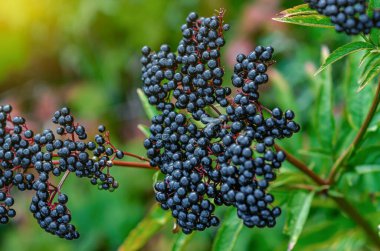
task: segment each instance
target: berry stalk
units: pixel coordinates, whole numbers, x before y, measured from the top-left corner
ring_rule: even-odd
[[[124,167],[139,168],[143,168],[153,170],[159,170],[158,167],[154,167],[152,166],[148,163],[131,162],[121,161],[113,161],[113,165],[115,166]]]
[[[280,151],[282,151],[284,152],[286,156],[286,160],[291,163],[295,167],[301,171],[305,174],[317,184],[322,186],[328,184],[328,182],[323,179],[317,174],[310,169],[309,168],[308,166],[299,160],[293,155],[288,152],[284,149],[278,145],[275,145],[275,148]]]

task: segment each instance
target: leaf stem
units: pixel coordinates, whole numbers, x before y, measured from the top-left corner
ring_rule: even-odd
[[[221,113],[214,105],[210,105],[211,108],[219,115],[221,115]]]
[[[335,201],[336,205],[354,221],[355,221],[357,225],[361,227],[368,237],[373,243],[377,247],[380,249],[380,239],[375,230],[367,220],[349,203],[346,198],[342,197],[335,197],[330,195],[326,193],[331,199]],[[306,164],[305,164],[292,155],[288,153],[280,147],[276,145],[276,149],[283,151],[286,155],[288,161],[296,167],[303,172],[309,177],[313,179],[317,184],[322,185],[326,185],[326,181],[322,179],[316,174],[309,169]]]
[[[354,154],[358,145],[361,141],[365,134],[373,117],[374,116],[379,104],[380,96],[380,82],[379,80],[374,98],[371,105],[370,109],[361,127],[360,128],[358,133],[351,144],[344,151],[334,163],[328,178],[328,184],[332,184],[334,182],[340,168],[343,167],[344,163],[348,158]]]
[[[136,158],[143,161],[149,162],[150,160],[142,156],[137,155],[129,152],[124,151],[123,154],[124,152],[124,156],[125,155]]]
[[[284,152],[286,156],[286,160],[290,162],[294,166],[304,173],[316,183],[319,185],[325,185],[328,183],[327,182],[310,169],[309,170],[308,166],[299,160],[294,156],[278,145],[275,145],[276,150],[282,151]]]
[[[114,166],[127,167],[139,168],[143,168],[153,170],[159,170],[158,167],[153,167],[148,163],[132,162],[122,161],[118,161],[114,160],[113,163]]]
[[[377,233],[366,219],[362,217],[360,213],[348,202],[346,198],[342,197],[332,197],[330,196],[336,203],[340,209],[344,212],[360,226],[364,231],[367,235],[370,240],[376,245],[376,247],[380,249],[380,239]]]
[[[58,192],[60,192],[63,185],[65,181],[70,173],[69,169],[68,171],[67,169],[63,176],[57,187]]]

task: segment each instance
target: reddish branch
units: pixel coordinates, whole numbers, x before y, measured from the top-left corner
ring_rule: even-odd
[[[304,173],[316,183],[316,184],[321,185],[327,185],[328,183],[318,175],[310,169],[309,170],[308,166],[299,160],[294,156],[288,152],[284,149],[277,145],[275,145],[276,150],[284,152],[286,156],[286,160],[292,164],[298,169]]]
[[[115,166],[126,167],[139,168],[143,168],[153,170],[159,170],[158,167],[153,167],[148,163],[131,162],[121,161],[115,161],[117,160],[113,161],[113,165]]]

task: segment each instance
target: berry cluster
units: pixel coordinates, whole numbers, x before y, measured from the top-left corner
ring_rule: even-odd
[[[259,102],[259,86],[268,81],[267,69],[272,63],[273,48],[258,46],[248,55],[238,54],[234,68],[234,73],[231,79],[236,91],[233,95],[231,89],[222,85],[224,72],[220,58],[220,49],[225,43],[222,32],[229,30],[229,25],[223,22],[224,11],[222,9],[218,14],[209,18],[198,18],[197,13],[190,13],[182,27],[182,38],[177,49],[177,54],[172,53],[167,45],[161,46],[160,52],[153,52],[145,45],[142,50],[142,73],[143,89],[149,100],[161,113],[151,119],[150,137],[143,142],[152,166],[157,166],[166,177],[155,184],[156,199],[164,210],[171,210],[173,216],[183,232],[188,234],[195,230],[201,231],[209,227],[219,225],[219,218],[214,214],[215,206],[223,205],[236,207],[238,215],[247,227],[273,227],[281,211],[279,207],[271,207],[274,197],[267,192],[270,182],[276,179],[276,171],[285,159],[285,154],[274,149],[275,139],[290,137],[301,128],[293,121],[294,113],[290,110],[283,112],[280,108],[268,109]]]
[[[16,116],[11,116],[12,109],[10,105],[0,106],[0,221],[3,225],[8,222],[10,217],[14,217],[16,213],[12,207],[14,200],[11,194],[11,188],[16,187],[20,190],[34,190],[35,194],[30,205],[30,210],[42,228],[49,232],[62,238],[71,239],[77,239],[79,235],[74,226],[70,224],[71,218],[70,212],[66,206],[68,199],[67,195],[61,193],[62,185],[69,174],[74,172],[77,177],[88,177],[92,184],[96,185],[101,189],[112,191],[119,186],[109,172],[115,158],[121,159],[124,155],[123,151],[118,150],[110,143],[109,134],[102,125],[98,127],[99,133],[93,141],[86,141],[87,135],[84,127],[74,121],[69,109],[65,107],[55,112],[52,122],[58,125],[55,132],[49,129],[37,134],[28,128],[24,118]],[[53,185],[52,176],[63,177],[57,186]],[[58,201],[54,200],[58,194]]]
[[[329,17],[331,21],[335,26],[336,31],[340,32],[344,32],[349,35],[356,35],[361,33],[366,34],[370,32],[373,27],[380,28],[380,10],[375,10],[371,18],[367,13],[367,7],[368,1],[364,0],[305,0],[306,4],[307,2],[311,8],[316,9],[319,13]]]
[[[11,117],[12,107],[9,105],[0,106],[0,191],[0,223],[5,224],[9,222],[9,218],[13,218],[16,214],[16,212],[12,207],[14,203],[14,199],[11,194],[10,191],[12,187],[16,187],[21,191],[28,190],[32,190],[35,178],[32,173],[26,173],[32,162],[33,154],[38,151],[38,146],[30,142],[33,136],[33,132],[26,127],[25,123],[25,119],[21,117]]]
[[[49,177],[46,173],[42,173],[37,181],[35,182],[34,187],[37,192],[35,196],[33,196],[32,201],[30,206],[30,210],[33,214],[34,218],[38,220],[39,225],[48,232],[58,236],[65,239],[70,240],[79,238],[79,234],[76,230],[74,225],[70,224],[71,218],[71,214],[65,204],[67,203],[68,199],[67,195],[61,193],[58,197],[58,202],[52,204],[51,198],[52,200],[51,190],[48,188],[52,185],[48,182]]]
[[[143,89],[149,100],[150,104],[155,105],[162,110],[169,98],[171,92],[176,100],[175,105],[177,109],[187,109],[194,119],[200,120],[201,116],[205,114],[205,108],[210,105],[216,102],[224,107],[228,105],[227,97],[231,92],[230,88],[226,87],[222,87],[224,71],[220,64],[220,49],[224,46],[225,42],[223,36],[223,32],[229,30],[229,25],[223,23],[223,13],[209,18],[202,18],[198,19],[198,15],[193,12],[187,18],[187,23],[181,27],[183,37],[178,46],[176,55],[170,51],[169,45],[162,45],[159,52],[152,54],[150,48],[146,46],[142,49],[143,56],[141,60],[143,65],[142,72],[142,78],[144,85]]]

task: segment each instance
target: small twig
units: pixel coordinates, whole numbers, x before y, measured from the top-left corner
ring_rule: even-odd
[[[61,188],[63,185],[65,181],[70,173],[69,169],[68,171],[67,169],[64,174],[57,187],[58,192],[60,193],[61,189]]]
[[[159,168],[157,167],[153,167],[148,163],[131,162],[121,161],[113,161],[113,165],[116,166],[125,167],[142,168],[148,169],[151,170],[159,170]]]
[[[282,151],[284,152],[286,156],[286,160],[288,161],[314,181],[319,185],[327,185],[327,182],[319,176],[314,172],[308,168],[308,166],[296,158],[296,157],[289,153],[284,149],[277,145],[275,145],[276,150]]]
[[[221,113],[214,105],[210,105],[211,108],[219,115],[221,115]]]
[[[123,152],[124,154],[125,155],[136,158],[143,161],[150,162],[150,160],[142,156],[137,155],[132,153],[127,152]]]
[[[259,108],[263,109],[269,113],[272,114],[272,111],[268,108],[263,105],[259,102],[257,100],[257,104],[261,107]]]

